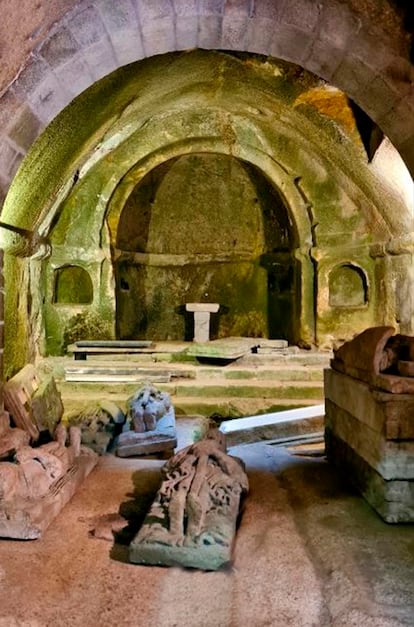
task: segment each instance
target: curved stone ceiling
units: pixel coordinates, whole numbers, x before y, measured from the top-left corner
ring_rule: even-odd
[[[413,68],[410,58],[412,35],[405,30],[402,15],[386,0],[380,4],[374,0],[368,0],[362,4],[350,0],[293,1],[269,0],[119,0],[115,3],[107,0],[61,2],[57,0],[51,3],[39,0],[29,18],[25,15],[18,33],[7,50],[7,56],[21,59],[23,68],[16,78],[12,75],[15,63],[5,63],[6,73],[2,78],[1,119],[3,134],[0,140],[0,186],[5,194],[23,157],[41,130],[79,94],[99,79],[124,65],[143,58],[173,51],[196,48],[238,50],[268,55],[298,64],[346,92],[371,116],[395,145],[414,173],[414,109]],[[2,28],[13,30],[25,11],[24,4],[12,2]]]
[[[301,195],[300,178],[310,181],[323,177],[338,181],[358,205],[373,229],[385,239],[410,231],[411,217],[389,193],[380,179],[370,172],[346,99],[339,100],[323,82],[291,65],[248,56],[240,57],[217,52],[195,51],[156,57],[125,68],[100,81],[74,101],[50,125],[33,147],[16,176],[4,207],[2,220],[46,236],[61,204],[88,176],[100,181],[98,205],[104,208],[119,183],[129,177],[129,187],[135,185],[150,169],[172,157],[194,151],[230,154],[257,166],[286,194]],[[338,110],[338,122],[318,109],[322,97],[328,97]],[[90,197],[84,205],[94,211],[98,201]],[[13,245],[13,236],[6,238],[9,247]],[[300,216],[295,215],[296,222],[306,224]]]

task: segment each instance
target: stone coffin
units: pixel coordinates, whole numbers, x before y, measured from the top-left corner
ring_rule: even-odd
[[[410,394],[396,394],[373,389],[369,384],[328,368],[325,372],[325,430],[326,450],[329,461],[341,469],[383,519],[390,523],[414,522],[414,396]]]

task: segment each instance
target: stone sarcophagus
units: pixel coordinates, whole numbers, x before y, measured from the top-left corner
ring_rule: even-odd
[[[43,378],[32,364],[28,364],[4,386],[5,407],[9,413],[0,425],[0,538],[37,539],[70,499],[96,464],[98,457],[93,451],[81,445],[81,430],[74,426],[67,428],[62,423],[63,403],[52,377]]]
[[[394,334],[392,327],[380,327],[367,330],[337,350],[331,364],[332,368],[325,371],[325,437],[328,460],[341,470],[385,521],[391,523],[414,521],[414,376],[404,376],[410,372],[410,363],[414,368],[414,338]]]
[[[163,468],[163,479],[162,484],[140,530],[130,546],[130,561],[139,564],[168,565],[178,565],[206,570],[215,570],[230,562],[241,498],[248,490],[248,480],[241,460],[226,453],[224,436],[215,429],[208,433],[206,438],[181,450],[168,461]]]

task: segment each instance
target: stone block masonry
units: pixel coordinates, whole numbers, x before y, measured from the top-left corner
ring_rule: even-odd
[[[384,520],[389,523],[414,522],[414,422],[412,418],[414,413],[414,396],[410,394],[395,394],[376,390],[369,384],[328,368],[325,372],[325,437],[328,460],[340,469]]]

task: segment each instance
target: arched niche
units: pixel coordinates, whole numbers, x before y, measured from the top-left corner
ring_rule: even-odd
[[[293,327],[297,278],[293,250],[297,245],[297,237],[288,211],[280,194],[257,168],[234,157],[216,153],[193,153],[172,158],[149,172],[132,190],[120,212],[116,238],[116,265],[117,332],[120,338],[143,337],[154,339],[189,339],[192,333],[183,311],[184,302],[220,302],[221,314],[212,321],[212,338],[233,335],[283,337],[292,341],[296,331]]]
[[[351,263],[344,263],[334,267],[329,274],[329,305],[333,308],[356,308],[365,307],[368,303],[368,285],[367,278],[361,267]]]
[[[91,278],[88,272],[80,266],[76,265],[66,265],[54,270],[54,277],[53,303],[60,305],[87,305],[93,303],[93,286]]]

